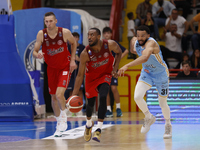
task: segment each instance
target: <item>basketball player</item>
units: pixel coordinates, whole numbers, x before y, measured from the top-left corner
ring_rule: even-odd
[[[142,64],[143,67],[138,81],[135,88],[134,98],[139,108],[141,109],[145,116],[144,123],[141,129],[141,133],[147,133],[149,130],[151,125],[155,122],[156,118],[150,113],[146,103],[144,99],[143,98],[147,90],[149,90],[154,83],[155,83],[158,93],[158,98],[159,104],[162,110],[163,115],[165,119],[165,132],[163,137],[166,138],[171,138],[172,136],[172,126],[170,120],[170,109],[167,103],[167,99],[169,88],[169,74],[167,66],[163,59],[162,54],[160,50],[160,48],[158,44],[154,39],[150,37],[150,31],[148,27],[144,26],[141,26],[137,28],[137,37],[133,37],[131,41],[131,50],[133,53],[137,52],[137,54],[141,57],[139,57],[135,60],[125,65],[121,68],[119,69],[118,74],[119,75],[124,74],[124,73],[129,67],[134,66],[141,64]]]
[[[44,56],[44,59],[47,64],[47,72],[48,80],[49,92],[51,95],[52,103],[52,107],[57,120],[56,132],[54,134],[55,137],[59,137],[62,136],[62,132],[66,130],[67,128],[67,117],[65,111],[65,99],[64,94],[69,82],[70,78],[70,76],[73,71],[77,67],[75,62],[76,44],[76,43],[74,38],[69,29],[58,27],[56,26],[57,20],[54,13],[53,12],[49,12],[45,14],[44,18],[44,22],[47,28],[43,29],[38,32],[36,41],[33,53],[33,56],[41,60]],[[71,56],[70,54],[67,47],[67,42],[68,40],[71,44],[72,49],[71,50]],[[39,53],[39,49],[42,44],[42,53]]]
[[[113,96],[116,103],[116,109],[117,117],[121,117],[122,116],[122,112],[120,106],[120,98],[119,93],[117,88],[118,84],[118,79],[113,77],[112,76],[110,88],[113,93]],[[107,108],[106,117],[113,117],[113,113],[111,108],[111,104],[110,100],[111,101],[109,92],[108,91],[107,100]],[[104,28],[103,29],[103,35],[104,39],[109,40],[111,40],[112,35],[112,31],[110,27],[106,27]],[[116,43],[118,44],[122,51],[122,55],[121,58],[122,58],[127,55],[129,51],[127,49],[117,42]],[[115,53],[112,51],[113,56],[115,56]]]
[[[86,96],[88,100],[88,103],[86,107],[86,113],[87,119],[85,131],[84,136],[85,141],[90,141],[92,135],[91,133],[94,123],[91,118],[93,109],[96,99],[99,93],[100,102],[98,112],[98,119],[97,128],[92,139],[100,143],[101,131],[102,127],[107,108],[106,103],[106,99],[109,89],[109,84],[110,86],[112,76],[117,77],[117,71],[121,57],[122,52],[118,45],[115,41],[111,40],[100,40],[101,34],[100,30],[96,28],[91,28],[88,33],[88,40],[89,44],[83,51],[80,56],[79,70],[76,79],[74,89],[72,95],[77,95],[85,74],[85,84]],[[115,51],[115,59],[110,51]]]

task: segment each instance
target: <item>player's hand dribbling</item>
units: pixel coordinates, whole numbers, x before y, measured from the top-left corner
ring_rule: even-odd
[[[124,73],[128,68],[126,65],[124,66],[118,70],[118,76],[121,76],[123,74],[124,77]]]
[[[76,61],[70,61],[70,73],[72,73],[76,68],[77,70],[77,66],[75,62]]]

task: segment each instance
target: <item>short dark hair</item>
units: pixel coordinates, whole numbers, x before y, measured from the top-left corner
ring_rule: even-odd
[[[79,39],[80,36],[78,32],[73,32],[72,34],[74,37],[78,37]]]
[[[52,12],[49,12],[45,13],[44,17],[51,16],[52,15],[56,18],[55,14]]]
[[[108,32],[112,33],[112,29],[109,27],[104,27],[103,29],[103,33]]]
[[[101,31],[97,28],[93,27],[94,28],[90,28],[90,30],[96,30],[97,34],[97,35],[101,35]]]
[[[150,10],[148,10],[147,13],[151,13],[152,15],[152,11]]]
[[[182,66],[186,64],[188,64],[190,67],[191,65],[190,61],[186,60],[182,62]]]
[[[146,31],[148,35],[149,33],[150,35],[150,30],[147,26],[143,25],[139,26],[136,30],[136,32],[139,31]]]
[[[129,12],[127,15],[128,18],[131,19],[132,19],[133,15],[133,12]]]
[[[174,10],[178,12],[178,9],[176,8],[175,7],[172,11]]]

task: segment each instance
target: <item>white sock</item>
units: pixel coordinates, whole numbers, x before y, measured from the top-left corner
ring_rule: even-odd
[[[60,110],[60,116],[64,116],[67,117],[65,110]]]
[[[144,112],[145,118],[150,118],[151,117],[151,113],[148,111],[150,110],[146,111],[145,114]]]
[[[87,119],[86,124],[87,127],[91,127],[92,125],[92,119],[88,120],[87,118],[86,121]]]
[[[167,124],[171,125],[171,123],[170,119],[166,119],[165,122],[165,126]]]
[[[119,108],[120,110],[120,103],[116,103],[116,109]]]
[[[107,106],[107,111],[108,109],[111,113],[112,111],[111,110],[111,106],[109,106],[111,105]]]
[[[98,121],[97,126],[97,130],[98,128],[102,129],[103,122]]]

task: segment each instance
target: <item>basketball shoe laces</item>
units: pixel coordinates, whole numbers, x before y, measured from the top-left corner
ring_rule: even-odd
[[[60,116],[57,122],[57,127],[56,128],[61,131],[63,130],[63,126],[65,126],[66,122],[66,116],[62,115],[61,118]]]
[[[144,120],[143,127],[145,127],[148,123],[149,125],[150,118],[146,119],[148,118],[144,118]]]
[[[171,126],[170,125],[166,125],[165,132],[165,134],[171,134]]]

